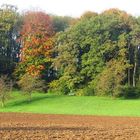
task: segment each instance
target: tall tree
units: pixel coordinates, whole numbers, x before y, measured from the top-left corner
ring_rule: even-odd
[[[21,51],[20,62],[17,68],[16,72],[19,76],[23,76],[26,73],[36,76],[43,76],[48,80],[50,79],[51,71],[50,67],[51,63],[51,59],[52,43],[53,43],[52,38],[53,34],[54,34],[52,26],[52,22],[50,18],[46,13],[33,11],[29,11],[24,15],[23,24],[21,31],[21,34],[20,41],[22,45]]]
[[[60,87],[62,85],[56,83],[64,83],[63,88],[67,88],[70,92],[69,84],[66,83],[69,81],[68,83],[72,83],[72,87],[75,91],[81,88],[89,87],[87,86],[93,87],[96,91],[96,85],[102,84],[102,87],[106,84],[106,88],[102,88],[104,93],[106,89],[110,90],[110,86],[112,86],[112,95],[114,95],[116,88],[114,87],[119,87],[126,83],[127,75],[127,69],[130,69],[131,65],[128,60],[128,44],[132,41],[128,39],[132,30],[132,26],[136,20],[131,16],[123,11],[120,11],[116,9],[112,9],[102,13],[102,14],[91,17],[89,21],[87,18],[84,18],[75,25],[70,28],[64,32],[60,33],[56,39],[55,47],[57,54],[58,54],[54,60],[54,67],[57,67],[58,71],[58,79],[51,85]],[[110,83],[112,84],[113,79],[118,79],[113,87]],[[106,78],[102,75],[106,74]],[[111,73],[107,73],[108,70]],[[100,78],[100,81],[96,79]],[[101,82],[103,83],[98,83]]]
[[[91,11],[87,11],[83,13],[81,17],[81,19],[85,19],[89,20],[89,19],[98,15],[97,13]]]
[[[19,57],[20,44],[16,41],[19,35],[20,24],[21,19],[19,13],[18,15],[17,8],[15,6],[9,5],[2,5],[0,9],[0,74],[10,74],[12,73],[15,66],[18,61]]]
[[[135,87],[138,85],[136,84],[140,82],[140,23],[138,21],[134,24],[133,25],[133,29],[131,33],[130,32],[131,39],[132,37],[131,42],[131,52],[129,52],[131,55],[131,61],[130,61],[132,65],[131,72],[132,78],[132,82],[131,82],[134,88]]]

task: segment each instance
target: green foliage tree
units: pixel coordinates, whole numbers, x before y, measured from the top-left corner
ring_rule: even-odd
[[[38,76],[34,76],[27,74],[23,75],[22,77],[18,82],[18,83],[22,90],[24,94],[28,96],[29,97],[29,101],[31,101],[32,93],[36,91],[43,91],[44,85],[45,85],[44,81],[39,78]]]
[[[99,95],[107,95],[112,96],[116,97],[114,96],[119,96],[121,91],[121,86],[123,82],[125,77],[126,77],[125,72],[127,68],[130,65],[128,65],[122,60],[116,61],[118,60],[113,60],[109,62],[108,63],[105,69],[104,69],[96,80],[98,80],[95,87],[96,90],[95,90],[98,94]]]
[[[65,17],[61,16],[51,15],[52,22],[53,24],[53,28],[55,32],[58,32],[63,31],[72,25],[76,22],[76,19],[72,18],[73,17],[63,16]]]
[[[17,39],[19,35],[19,31],[21,23],[21,18],[18,12],[16,7],[11,5],[4,5],[0,7],[0,73],[3,74],[11,74],[13,71],[15,66],[19,59],[20,42],[19,44],[17,41]]]
[[[89,20],[89,19],[98,15],[97,13],[91,11],[87,11],[84,13],[83,14],[81,17],[81,19],[85,19]]]
[[[132,39],[130,39],[130,35],[131,35],[134,27],[133,27],[136,23],[136,19],[124,12],[117,9],[111,9],[102,13],[102,14],[91,17],[89,21],[87,18],[84,18],[75,25],[70,28],[64,32],[60,33],[56,36],[55,51],[57,55],[56,56],[53,63],[54,69],[57,69],[57,79],[55,82],[61,83],[61,80],[69,81],[70,80],[73,84],[72,89],[77,90],[86,87],[86,86],[94,88],[98,93],[95,94],[100,94],[100,90],[108,95],[117,96],[119,87],[123,86],[123,85],[129,81],[125,80],[128,79],[128,72],[132,67],[134,63],[134,56],[130,56],[132,58],[129,58],[129,49],[133,47],[132,43]],[[132,71],[130,74],[130,83],[132,83],[131,79],[132,75]],[[131,59],[132,63],[128,60]],[[68,76],[69,80],[66,80]]]
[[[4,107],[5,106],[5,102],[8,98],[9,99],[11,91],[12,91],[13,84],[11,80],[9,80],[7,76],[3,75],[4,76],[0,76],[0,96],[1,106]]]

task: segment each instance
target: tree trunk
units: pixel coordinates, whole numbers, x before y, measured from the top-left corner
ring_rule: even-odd
[[[137,65],[135,61],[133,73],[133,87],[137,86],[136,85],[136,78],[135,80],[136,74],[136,69]]]
[[[3,109],[4,105],[5,107],[4,100],[1,100],[1,106]]]
[[[128,85],[130,86],[131,85],[130,78],[130,68],[128,68]]]
[[[131,75],[130,71],[130,68],[128,68],[128,83],[129,87],[131,84],[130,73]],[[128,55],[129,65],[130,63],[130,43],[128,46]]]

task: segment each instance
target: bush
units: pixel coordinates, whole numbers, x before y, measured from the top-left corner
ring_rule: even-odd
[[[29,75],[30,74],[26,74],[22,76],[18,83],[24,93],[24,94],[29,96],[29,101],[31,101],[31,96],[34,91],[42,91],[44,87],[45,83],[44,85],[44,81],[39,78],[40,77]]]
[[[9,99],[11,91],[12,91],[13,83],[10,79],[9,80],[7,76],[1,76],[0,79],[0,96],[1,106],[4,107],[5,106],[5,102],[8,98]]]
[[[94,89],[93,89],[89,87],[85,87],[85,88],[77,90],[76,95],[79,96],[93,96],[94,94]]]
[[[136,87],[132,87],[132,86],[125,85],[125,86],[121,88],[120,96],[125,98],[128,99],[139,98],[140,96],[140,88]]]
[[[68,86],[68,82],[67,81],[69,80],[62,78],[58,79],[60,80],[55,80],[50,83],[49,85],[50,91],[57,93],[59,95],[66,95],[70,92],[70,88]]]

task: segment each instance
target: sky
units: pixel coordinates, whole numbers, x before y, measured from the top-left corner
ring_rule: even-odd
[[[81,16],[84,12],[88,11],[92,11],[100,13],[110,8],[117,8],[121,10],[123,10],[135,16],[140,16],[140,0],[0,0],[0,5],[5,4],[10,4],[15,5],[18,7],[19,11],[33,10],[38,9],[38,10],[42,10],[49,14],[54,14],[62,16],[68,16],[77,17]]]

